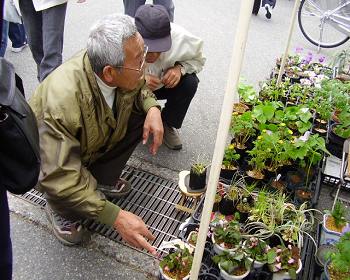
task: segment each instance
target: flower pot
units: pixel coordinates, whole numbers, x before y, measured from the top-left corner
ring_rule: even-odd
[[[219,204],[219,212],[224,215],[233,215],[236,209],[235,208],[234,201],[229,199],[225,197],[223,198],[222,198]]]
[[[341,232],[334,231],[328,228],[327,227],[327,219],[329,215],[327,214],[326,213],[323,217],[323,221],[322,226],[320,240],[320,245],[329,244],[327,245],[332,245],[339,241],[339,240],[341,236]]]
[[[327,144],[327,148],[330,152],[330,153],[339,158],[342,158],[342,153],[344,141],[347,139],[341,137],[336,134],[335,135],[334,128],[339,124],[335,123],[331,125],[329,134],[328,139],[329,139],[329,143]]]
[[[161,279],[168,280],[176,280],[178,279],[172,278],[171,278],[164,273],[161,267],[159,267],[159,271],[161,276]],[[185,276],[187,277],[185,277],[181,279],[186,280],[190,278],[190,275]]]
[[[214,252],[219,255],[225,251],[235,251],[236,249],[235,247],[231,248],[227,248],[223,246],[222,245],[217,243],[214,236],[214,232],[211,236],[212,241],[213,245]]]
[[[249,212],[241,212],[239,211],[240,218],[239,219],[239,223],[243,224],[244,223],[246,222],[249,216]]]
[[[284,192],[286,189],[287,183],[280,179],[277,182],[275,179],[271,179],[268,184],[270,190],[275,191]]]
[[[219,263],[220,274],[223,279],[228,280],[236,280],[243,279],[249,275],[250,271],[251,270],[247,270],[246,273],[243,274],[238,276],[233,275],[229,274],[224,270],[221,267]]]
[[[194,190],[204,189],[206,184],[206,172],[204,172],[200,174],[193,173],[192,169],[190,172],[189,187]]]
[[[262,262],[255,260],[251,258],[248,259],[252,262],[254,268],[257,269],[259,269],[263,267],[266,263],[267,262]]]
[[[196,231],[191,231],[188,236],[187,238],[187,242],[191,248],[192,247],[194,249],[195,249],[196,245],[191,243],[191,236],[194,234],[198,234],[198,232]]]
[[[295,191],[296,189],[301,188],[304,186],[305,177],[303,173],[299,171],[292,171],[288,172],[286,177],[287,189],[291,191]]]
[[[284,271],[280,271],[278,272],[274,272],[273,275],[272,280],[287,280],[292,279],[289,274],[288,272]],[[302,263],[300,259],[299,260],[299,267],[297,271],[296,270],[296,274],[299,274],[302,268]]]
[[[238,171],[237,169],[234,170],[221,168],[220,177],[229,181],[231,181],[233,177]]]
[[[296,206],[300,206],[301,205],[305,202],[306,202],[310,203],[311,199],[312,201],[313,193],[310,189],[306,188],[299,188],[295,190],[294,195],[294,203]]]

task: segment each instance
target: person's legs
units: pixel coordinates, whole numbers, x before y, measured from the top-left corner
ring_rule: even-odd
[[[42,25],[42,13],[40,10],[39,12],[35,11],[32,0],[20,0],[19,3],[23,21],[25,29],[27,33],[28,39],[28,43],[32,53],[34,60],[37,65],[38,73],[38,81],[39,79],[39,73],[40,65],[44,55],[43,48]]]
[[[136,11],[140,6],[145,4],[146,0],[123,0],[124,6],[124,12],[125,14],[130,16],[133,17],[135,16]]]
[[[4,20],[2,20],[2,33],[0,49],[0,57],[4,57],[6,51],[8,38],[8,29],[9,25],[8,21]]]
[[[12,246],[10,236],[10,230],[9,211],[6,191],[0,186],[0,250],[1,254],[0,261],[0,278],[4,280],[12,280]]]
[[[8,34],[10,39],[12,43],[12,50],[16,52],[17,49],[21,49],[19,51],[23,49],[26,45],[26,36],[24,26],[23,24],[9,22],[9,29]]]
[[[153,0],[153,3],[157,5],[161,5],[165,7],[168,12],[170,19],[171,22],[175,21],[174,20],[174,4],[172,0]]]
[[[40,81],[42,81],[55,69],[62,64],[62,59],[63,43],[64,33],[65,17],[66,13],[67,3],[65,3],[42,11],[42,21],[43,49],[44,55],[41,62],[40,67],[39,73]]]
[[[99,184],[104,185],[115,186],[128,160],[136,147],[142,139],[143,130],[143,126],[145,118],[145,114],[141,113],[132,112],[132,113],[128,122],[128,127],[125,135],[123,139],[115,145],[115,147],[89,166],[88,168]]]
[[[197,91],[199,80],[195,74],[185,74],[181,79],[179,83],[176,87],[168,89],[164,87],[160,89],[155,91],[154,93],[158,99],[166,99],[167,101],[162,111],[162,120],[170,126],[178,129],[181,128],[184,119],[192,99]]]

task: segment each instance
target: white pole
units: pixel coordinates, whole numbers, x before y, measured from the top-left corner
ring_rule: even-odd
[[[300,4],[301,0],[296,0],[295,3],[292,14],[291,23],[290,22],[289,33],[287,43],[284,54],[282,59],[280,68],[277,81],[277,85],[279,85],[281,82],[283,72],[284,74],[285,63],[286,63],[289,52],[290,45],[294,29],[296,16],[299,9]]]
[[[199,230],[194,258],[190,276],[190,280],[197,280],[201,264],[202,258],[210,220],[210,216],[214,202],[223,156],[231,120],[231,118],[233,107],[233,103],[239,100],[237,89],[244,53],[253,6],[254,0],[242,0],[241,3],[240,12],[231,60],[227,84],[221,112],[220,120],[218,129],[213,158],[212,160],[207,189]]]

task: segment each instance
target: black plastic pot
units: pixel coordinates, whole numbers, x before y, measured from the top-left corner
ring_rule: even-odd
[[[225,197],[220,201],[219,206],[219,212],[225,215],[233,215],[235,213],[236,209],[234,205],[234,201],[229,199]]]
[[[190,176],[189,183],[189,187],[194,190],[204,189],[206,184],[206,172],[205,172],[201,174],[195,174],[191,169],[190,171]]]
[[[342,154],[343,146],[344,142],[346,139],[339,136],[335,134],[333,130],[337,124],[335,123],[331,125],[330,130],[328,137],[329,142],[327,145],[327,149],[328,149],[330,153],[339,158],[342,158]]]
[[[238,171],[237,169],[235,170],[225,169],[221,168],[220,177],[229,181],[231,181],[233,177]]]
[[[239,221],[239,223],[245,223],[247,220],[249,216],[249,213],[247,212],[242,212],[238,211],[240,216]]]
[[[304,186],[305,179],[305,175],[302,172],[298,171],[292,171],[288,172],[286,177],[287,189],[290,191],[295,191],[295,190]]]
[[[299,188],[295,190],[294,195],[294,204],[299,207],[301,205],[305,202],[307,202],[310,206],[313,195],[313,193],[310,189],[304,188]],[[303,193],[300,193],[301,192]]]

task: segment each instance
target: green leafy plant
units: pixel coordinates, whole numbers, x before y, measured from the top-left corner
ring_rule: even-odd
[[[241,243],[242,239],[242,235],[240,230],[240,226],[238,222],[234,220],[232,220],[225,226],[219,226],[214,228],[213,232],[216,243],[220,244],[224,243],[226,248],[231,248],[235,247]]]
[[[350,232],[346,232],[340,239],[338,243],[336,243],[337,252],[328,254],[326,257],[331,259],[330,260],[329,271],[331,276],[331,280],[349,280],[350,278]]]
[[[254,120],[252,116],[252,111],[248,111],[240,115],[235,113],[232,114],[231,125],[230,131],[234,138],[234,140],[236,147],[240,149],[244,149],[246,148],[245,144],[249,139],[251,136],[255,135]]]
[[[333,210],[331,211],[326,210],[325,213],[331,216],[333,220],[334,226],[335,224],[336,228],[341,228],[346,225],[347,221],[345,217],[346,217],[347,213],[347,209],[341,202],[337,201],[334,206]]]
[[[235,169],[235,163],[240,157],[240,155],[236,153],[235,149],[234,144],[230,144],[225,150],[225,151],[223,159],[222,164],[225,169]]]
[[[266,242],[256,237],[249,237],[251,238],[247,239],[244,245],[245,251],[252,259],[261,262],[267,262],[267,253],[269,249],[269,247],[266,243]]]
[[[343,111],[339,114],[339,118],[340,124],[337,124],[334,128],[334,132],[339,136],[346,139],[350,137],[350,105],[349,107],[345,109],[348,109]]]
[[[251,261],[245,256],[245,252],[242,248],[238,248],[237,250],[232,252],[226,251],[219,255],[212,257],[213,262],[219,265],[219,267],[228,273],[228,274],[233,275],[239,276],[244,274],[248,271],[250,270],[251,265]]]
[[[274,119],[273,118],[277,109],[282,107],[283,106],[281,102],[271,101],[266,101],[264,102],[259,104],[255,106],[254,107],[252,111],[252,116],[260,123],[265,123],[270,121]]]
[[[171,278],[179,280],[181,280],[190,273],[191,268],[193,260],[193,256],[192,255],[189,251],[187,247],[186,247],[182,249],[179,245],[175,245],[177,249],[174,252],[167,255],[162,259],[159,265],[162,269],[165,274]]]
[[[299,267],[300,253],[298,248],[294,246],[289,245],[286,247],[278,246],[270,249],[267,254],[268,261],[269,267],[272,272],[276,272],[283,271],[288,272],[291,279],[297,279],[297,271]]]
[[[243,80],[240,80],[240,82],[238,86],[238,93],[240,97],[240,101],[241,100],[246,104],[253,105],[258,101],[258,97],[256,92],[253,86],[244,83]]]
[[[207,168],[206,164],[198,162],[193,164],[192,163],[191,170],[194,174],[200,175],[206,172],[206,166]]]

